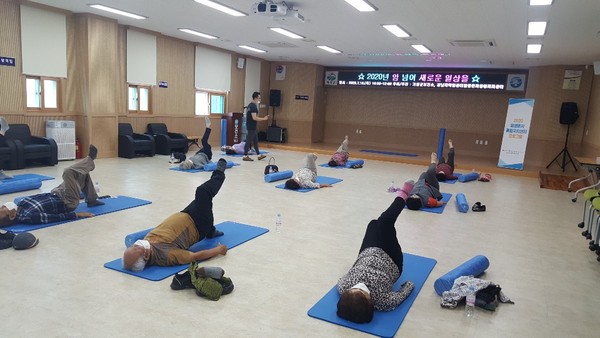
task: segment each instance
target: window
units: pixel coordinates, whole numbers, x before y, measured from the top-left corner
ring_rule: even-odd
[[[56,78],[36,77],[26,76],[26,96],[27,110],[54,111],[59,111],[60,107],[60,91],[59,89],[60,79]]]
[[[226,93],[218,92],[196,91],[196,92],[195,115],[200,116],[206,116],[212,114],[224,114],[226,107]]]
[[[151,100],[150,93],[150,86],[140,85],[129,85],[128,90],[128,109],[130,113],[150,113],[150,104]]]

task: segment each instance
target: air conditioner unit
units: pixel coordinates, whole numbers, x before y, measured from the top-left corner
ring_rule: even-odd
[[[48,120],[46,123],[46,137],[54,139],[57,144],[58,152],[58,160],[70,160],[75,159],[76,151],[75,123],[74,121],[56,120]]]

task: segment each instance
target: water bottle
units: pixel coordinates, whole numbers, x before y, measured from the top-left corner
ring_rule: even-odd
[[[276,216],[275,227],[276,233],[279,233],[281,230],[282,223],[281,214],[278,213]]]
[[[94,185],[95,190],[98,195],[100,192],[100,187],[98,182],[95,182]]]
[[[392,180],[390,185],[388,189],[387,190],[388,192],[392,192],[392,193],[396,191],[395,184],[393,180]]]
[[[466,297],[465,314],[466,317],[473,317],[475,308],[476,296],[476,292],[473,287],[469,287],[469,292]]]

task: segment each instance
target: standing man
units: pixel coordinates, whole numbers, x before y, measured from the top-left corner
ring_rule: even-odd
[[[257,125],[257,121],[267,121],[270,117],[269,115],[262,117],[258,117],[258,106],[261,101],[261,94],[258,92],[254,92],[252,95],[252,102],[248,104],[246,116],[247,134],[246,142],[244,150],[244,154],[243,161],[253,161],[253,159],[248,156],[249,149],[253,146],[258,156],[258,161],[263,159],[267,156],[260,153],[258,144]]]

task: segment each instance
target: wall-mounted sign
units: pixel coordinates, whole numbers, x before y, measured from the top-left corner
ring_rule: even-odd
[[[159,88],[168,88],[168,82],[166,81],[159,81],[158,84],[159,84]]]
[[[436,89],[481,90],[488,91],[524,91],[527,71],[518,72],[512,71],[510,73],[501,71],[436,69],[424,70],[406,69],[396,70],[326,70],[325,75],[325,85],[330,86],[363,87],[415,88]]]
[[[5,66],[16,66],[16,62],[14,58],[0,56],[0,65]]]
[[[309,96],[307,95],[295,95],[295,99],[298,100],[309,100]]]

